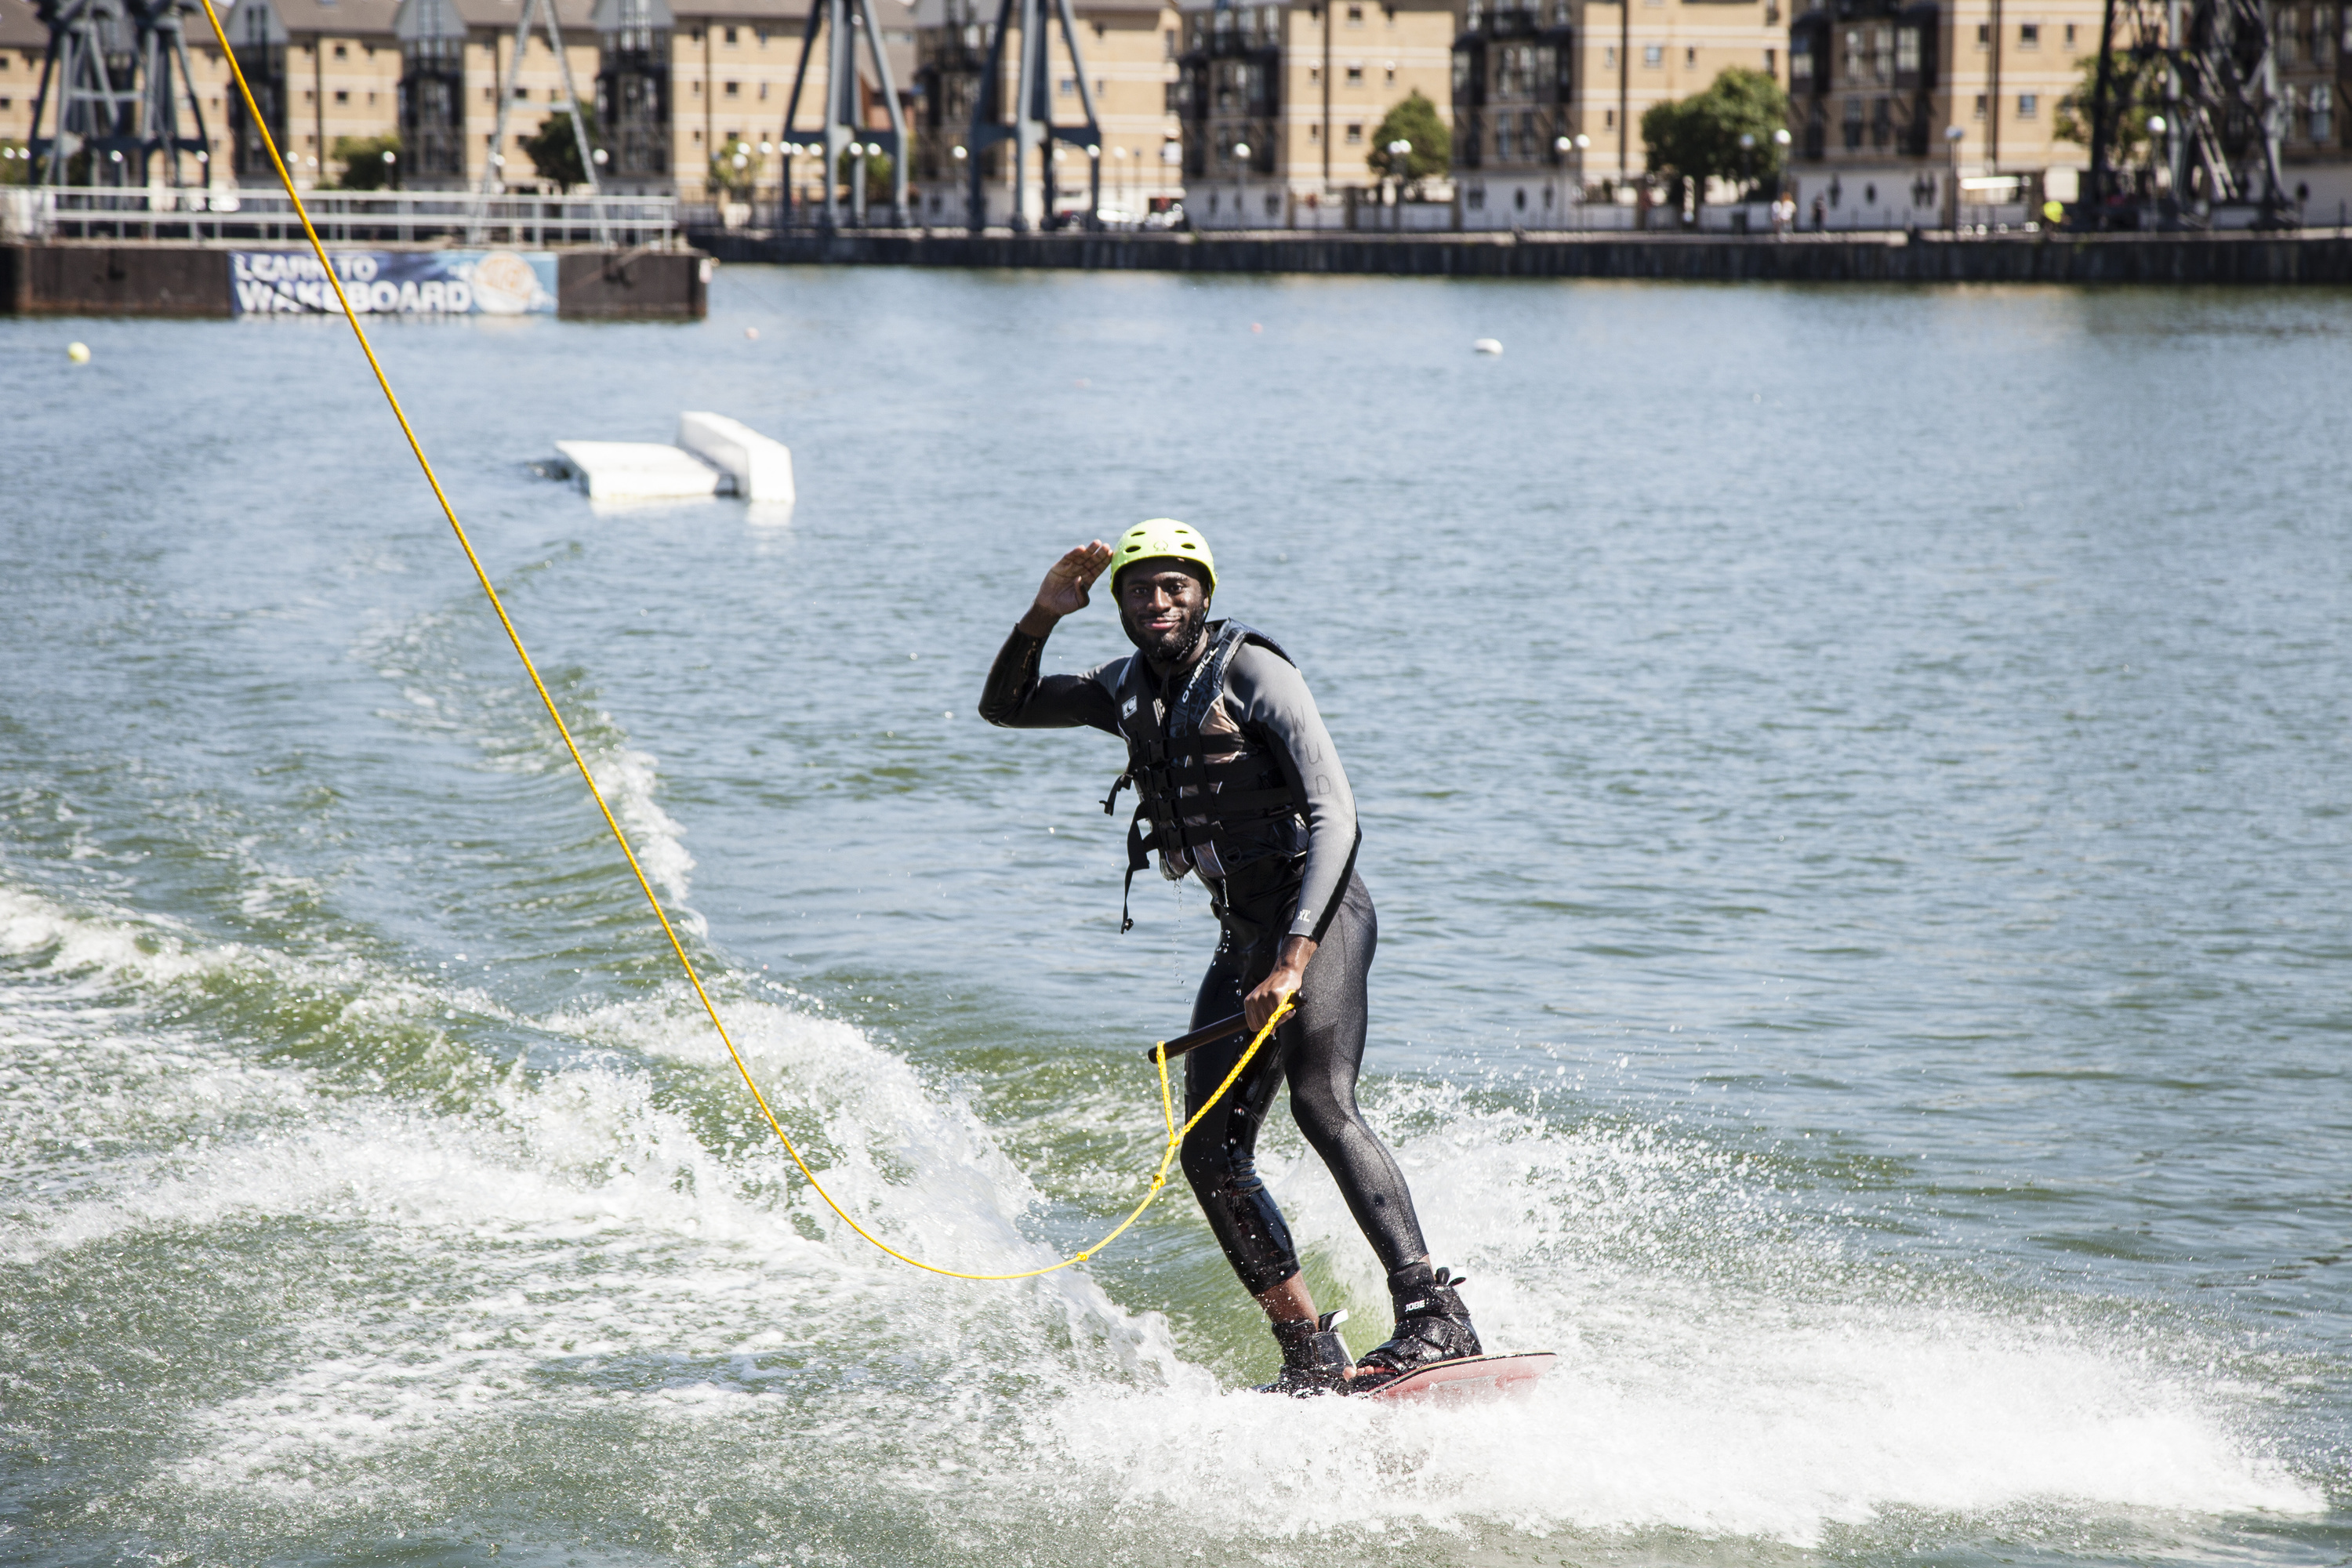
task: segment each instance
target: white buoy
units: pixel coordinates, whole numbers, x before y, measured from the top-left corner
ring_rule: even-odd
[[[1482,338],[1475,341],[1472,346],[1475,353],[1482,354],[1499,355],[1503,353],[1503,346],[1498,340],[1492,338]]]
[[[747,341],[758,341],[760,335],[759,329],[755,327],[746,327],[744,334]]]
[[[86,363],[90,361],[91,352],[85,343],[76,342],[69,344],[67,352],[69,362],[78,364]]]

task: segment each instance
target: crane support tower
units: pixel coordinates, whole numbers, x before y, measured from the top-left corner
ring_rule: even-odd
[[[906,124],[871,0],[815,0],[811,5],[783,126],[786,175],[780,210],[781,226],[788,228],[793,223],[790,150],[797,141],[796,115],[820,37],[826,47],[822,130],[823,190],[818,224],[828,232],[841,227],[840,174],[845,153],[851,161],[850,216],[853,226],[865,226],[866,219],[866,148],[877,147],[891,160],[891,226],[903,228],[910,223]],[[887,131],[867,131],[860,107],[861,79],[857,59],[858,36],[862,34],[888,121]]]
[[[37,12],[48,35],[33,110],[28,152],[37,163],[39,184],[143,187],[149,184],[154,157],[163,156],[163,183],[176,188],[187,183],[183,159],[193,155],[200,185],[209,177],[210,143],[190,74],[182,18],[186,0],[40,0]],[[73,165],[88,154],[78,175]]]
[[[1028,169],[1033,151],[1038,158],[1039,219],[1050,223],[1054,181],[1051,161],[1055,142],[1086,149],[1089,163],[1089,196],[1086,226],[1095,227],[1100,207],[1101,130],[1091,84],[1083,61],[1071,0],[1050,0],[1066,48],[1084,116],[1083,125],[1063,126],[1052,122],[1047,0],[1002,0],[968,138],[969,226],[974,236],[982,233],[986,224],[985,170],[987,151],[1000,142],[1013,142],[1011,171],[1011,225],[1017,233],[1032,226]],[[1008,32],[1017,29],[1020,47],[1011,123],[1003,122],[1003,58]]]
[[[2093,227],[2134,226],[2147,220],[2166,228],[2207,226],[2217,206],[2248,210],[2252,227],[2292,227],[2296,218],[2280,176],[2282,107],[2268,0],[2105,0],[2091,107],[2091,167],[2082,208]],[[2146,163],[2136,165],[2128,152],[2141,132],[2150,141]],[[2161,115],[2161,132],[2145,122],[2151,106]]]
[[[579,110],[579,100],[553,0],[525,0],[515,29],[507,79],[509,84],[518,79],[535,22],[543,24],[547,44],[557,63],[563,98],[584,178],[591,195],[602,195],[596,150],[593,147]],[[515,91],[510,85],[500,91],[488,157],[485,161],[479,194],[485,197],[503,192],[508,126]],[[484,205],[476,204],[477,217],[470,238],[477,243],[482,238]],[[600,243],[607,241],[600,215],[597,230]]]

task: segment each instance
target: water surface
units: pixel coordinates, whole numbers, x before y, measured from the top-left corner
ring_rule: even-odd
[[[1139,878],[1136,931],[1116,931],[1122,832],[1096,805],[1121,762],[1107,736],[992,731],[971,711],[989,658],[1058,550],[1162,513],[1208,532],[1233,613],[1281,639],[1313,683],[1352,773],[1382,932],[1367,1097],[1493,1347],[1561,1352],[1535,1398],[1466,1411],[1259,1399],[1272,1346],[1181,1195],[1093,1265],[1024,1286],[974,1286],[904,1270],[842,1230],[781,1160],[676,972],[340,324],[0,321],[13,417],[0,468],[0,1556],[32,1563],[1497,1563],[2341,1562],[2352,1552],[2352,1236],[2345,495],[2352,300],[2336,293],[1790,289],[740,269],[698,326],[375,321],[382,354],[538,660],[773,1100],[841,1197],[899,1247],[974,1269],[1043,1263],[1123,1214],[1158,1154],[1157,1113],[1136,1049],[1181,1023],[1214,926],[1196,891]],[[802,501],[781,518],[723,502],[600,511],[533,468],[557,437],[664,439],[680,408],[722,410],[794,446]],[[1321,1297],[1379,1338],[1379,1276],[1324,1174],[1285,1124],[1267,1158]],[[1123,648],[1103,605],[1057,633],[1048,663],[1076,669]]]

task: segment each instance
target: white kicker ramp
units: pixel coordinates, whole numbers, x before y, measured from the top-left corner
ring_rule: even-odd
[[[719,468],[675,446],[654,443],[589,441],[559,441],[554,444],[581,487],[593,500],[634,500],[704,498],[719,494],[730,479]]]
[[[791,451],[784,444],[760,435],[736,420],[711,412],[688,412],[680,415],[676,446],[692,453],[732,478],[734,493],[751,501],[792,504],[796,498]]]

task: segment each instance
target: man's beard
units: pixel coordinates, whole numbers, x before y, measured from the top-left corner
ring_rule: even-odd
[[[1141,631],[1123,607],[1120,616],[1122,627],[1131,643],[1150,660],[1163,665],[1177,665],[1191,653],[1200,640],[1208,617],[1208,606],[1204,604],[1196,610],[1180,611],[1180,620],[1165,633]]]

